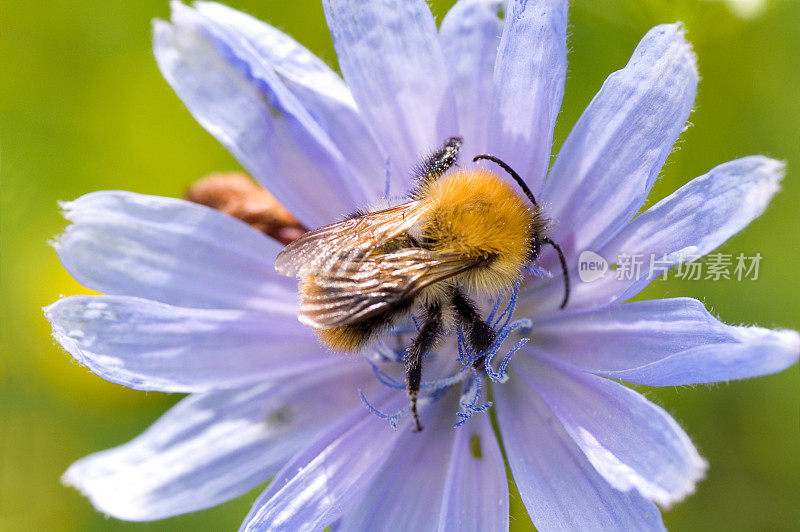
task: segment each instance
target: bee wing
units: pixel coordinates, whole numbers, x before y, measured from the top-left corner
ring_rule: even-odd
[[[331,268],[319,274],[310,276],[305,279],[298,318],[304,323],[313,327],[325,329],[356,323],[408,302],[425,287],[474,267],[480,263],[479,259],[466,258],[459,254],[444,254],[422,249],[413,248],[387,254],[367,257],[357,261],[346,261],[337,263]]]
[[[364,257],[376,248],[391,239],[409,230],[418,220],[423,213],[418,209],[419,201],[413,201],[401,205],[355,217],[305,233],[283,249],[276,259],[275,267],[278,272],[286,276],[312,275],[332,267],[334,263],[354,262]]]

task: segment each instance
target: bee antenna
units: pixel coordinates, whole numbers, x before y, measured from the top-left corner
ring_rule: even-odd
[[[559,245],[548,237],[545,237],[540,241],[553,247],[556,251],[558,255],[562,270],[565,286],[565,292],[563,300],[559,308],[563,309],[566,307],[570,293],[570,283],[567,265],[564,255]]]
[[[473,162],[480,160],[488,160],[494,162],[507,172],[519,185],[535,207],[538,206],[536,199],[527,185],[519,175],[506,163],[497,157],[489,154],[481,154],[472,158]]]

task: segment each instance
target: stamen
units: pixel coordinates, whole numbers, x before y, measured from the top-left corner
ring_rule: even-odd
[[[405,384],[398,381],[390,376],[385,372],[378,367],[375,363],[370,360],[367,361],[371,366],[374,374],[381,384],[393,389],[405,390],[406,387]]]
[[[501,298],[497,298],[497,299],[487,319],[487,323],[491,323],[500,306],[501,302]]]
[[[462,385],[462,392],[460,400],[460,410],[456,414],[460,420],[454,424],[454,427],[459,427],[465,424],[467,420],[471,418],[474,413],[487,411],[492,405],[491,401],[479,406],[475,406],[482,395],[482,378],[474,368],[471,368],[472,372],[472,376],[464,381]]]
[[[363,404],[376,416],[381,419],[387,420],[392,428],[396,430],[397,428],[397,421],[400,419],[410,411],[410,404],[396,413],[391,415],[382,412],[376,408],[370,403],[361,389],[357,391]]]
[[[423,381],[420,385],[420,390],[431,390],[435,391],[441,389],[445,389],[465,379],[462,374],[469,368],[468,366],[463,368],[455,374],[445,378],[429,381]],[[392,389],[405,390],[406,387],[405,383],[399,381],[389,375],[372,361],[368,359],[368,363],[371,365],[373,372],[380,383]]]
[[[376,343],[374,350],[370,351],[367,355],[368,360],[376,362],[402,362],[404,354],[404,349],[395,349],[388,346],[385,342],[381,340]]]
[[[552,272],[541,267],[537,266],[533,264],[527,264],[522,268],[527,272],[537,277],[545,279],[549,279],[553,277]]]
[[[457,342],[459,354],[459,361],[466,366],[471,366],[483,356],[486,373],[494,382],[505,382],[507,378],[505,369],[513,355],[527,342],[527,338],[521,339],[503,358],[497,372],[492,366],[492,362],[499,352],[504,341],[513,331],[532,327],[532,322],[528,319],[521,319],[511,322],[515,309],[520,284],[516,282],[508,302],[502,312],[494,318],[500,306],[501,299],[496,302],[487,322],[496,332],[496,337],[491,346],[481,353],[470,353],[466,344],[463,332],[459,327],[457,331]]]
[[[372,405],[366,397],[361,389],[358,390],[360,399],[365,406],[375,415],[381,419],[387,420],[392,428],[396,430],[398,421],[410,413],[411,407],[412,406],[408,405],[393,414],[387,414],[379,410]],[[428,395],[422,396],[418,399],[418,406],[426,405],[440,399],[444,394],[449,385],[443,388],[435,390]]]
[[[390,196],[390,183],[391,185],[390,176],[391,178],[390,169],[390,158],[391,157],[387,156],[385,162],[385,184],[384,199],[388,200]]]
[[[468,351],[465,338],[462,327],[458,326],[456,330],[457,340],[458,359],[464,366],[468,366]]]
[[[506,370],[512,356],[528,342],[529,338],[521,338],[502,358],[496,371],[493,366],[494,359],[498,356],[503,344],[512,332],[532,328],[532,320],[524,318],[512,321],[515,310],[520,283],[516,283],[507,303],[498,315],[503,300],[498,298],[486,322],[496,331],[495,339],[487,349],[479,353],[473,352],[468,344],[463,330],[460,326],[456,328],[456,340],[458,359],[462,366],[458,371],[448,377],[420,383],[420,390],[427,392],[418,396],[418,406],[437,400],[453,385],[462,382],[462,388],[457,415],[459,419],[455,426],[460,427],[477,412],[487,411],[493,404],[488,401],[479,405],[483,392],[483,377],[474,366],[477,361],[482,358],[486,375],[494,382],[505,382],[509,378]],[[394,390],[406,390],[406,383],[391,376],[377,365],[381,362],[403,363],[405,350],[389,348],[384,341],[380,341],[376,349],[367,356],[367,360],[380,384]],[[373,407],[360,389],[361,400],[373,414],[388,421],[393,428],[397,428],[397,421],[410,412],[410,405],[392,414],[386,414]],[[411,332],[409,327],[393,329],[394,337]],[[411,321],[416,329],[420,327],[412,315]],[[434,357],[435,352],[426,353],[426,357]]]
[[[495,322],[489,322],[489,325],[499,333],[502,330],[507,326],[512,316],[516,306],[516,301],[520,284],[518,281],[514,286],[511,296],[507,305],[501,314],[497,318]],[[505,319],[504,323],[498,328],[498,324]]]
[[[486,361],[486,372],[493,381],[502,383],[507,381],[508,377],[505,370],[513,355],[524,345],[528,342],[528,338],[523,338],[517,342],[513,348],[507,353],[501,362],[497,372],[493,372],[491,365],[491,358],[487,356]]]

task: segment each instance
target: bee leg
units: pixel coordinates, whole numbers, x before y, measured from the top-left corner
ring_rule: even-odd
[[[490,347],[496,338],[496,333],[480,316],[473,302],[460,290],[456,289],[452,297],[452,302],[455,309],[458,322],[464,329],[466,333],[466,340],[477,355]],[[473,361],[473,367],[479,369],[483,367],[484,357],[482,356]]]
[[[436,304],[429,307],[425,322],[407,352],[405,360],[407,393],[410,399],[411,412],[415,421],[414,433],[422,430],[417,410],[417,400],[420,388],[422,372],[422,355],[429,351],[442,333],[442,317],[440,305]]]
[[[416,190],[425,185],[435,180],[449,169],[455,163],[460,148],[463,141],[461,137],[454,136],[447,139],[444,144],[418,165],[414,172],[418,180]]]

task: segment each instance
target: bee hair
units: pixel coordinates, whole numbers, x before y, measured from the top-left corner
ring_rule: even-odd
[[[538,257],[540,250],[540,244],[546,244],[552,246],[558,255],[563,274],[565,286],[565,294],[560,307],[562,309],[566,307],[570,293],[570,284],[568,268],[565,257],[559,245],[551,239],[546,237],[542,238],[535,234],[532,244],[532,261]],[[490,154],[481,154],[472,158],[473,162],[480,160],[488,160],[494,162],[504,170],[515,180],[534,206],[538,208],[538,204],[530,189],[518,173],[506,163],[502,160],[495,156]]]
[[[511,176],[518,184],[534,206],[538,208],[538,204],[534,196],[529,188],[522,178],[505,162],[495,156],[488,154],[481,154],[472,158],[473,162],[477,162],[479,160],[488,160],[497,164]]]

